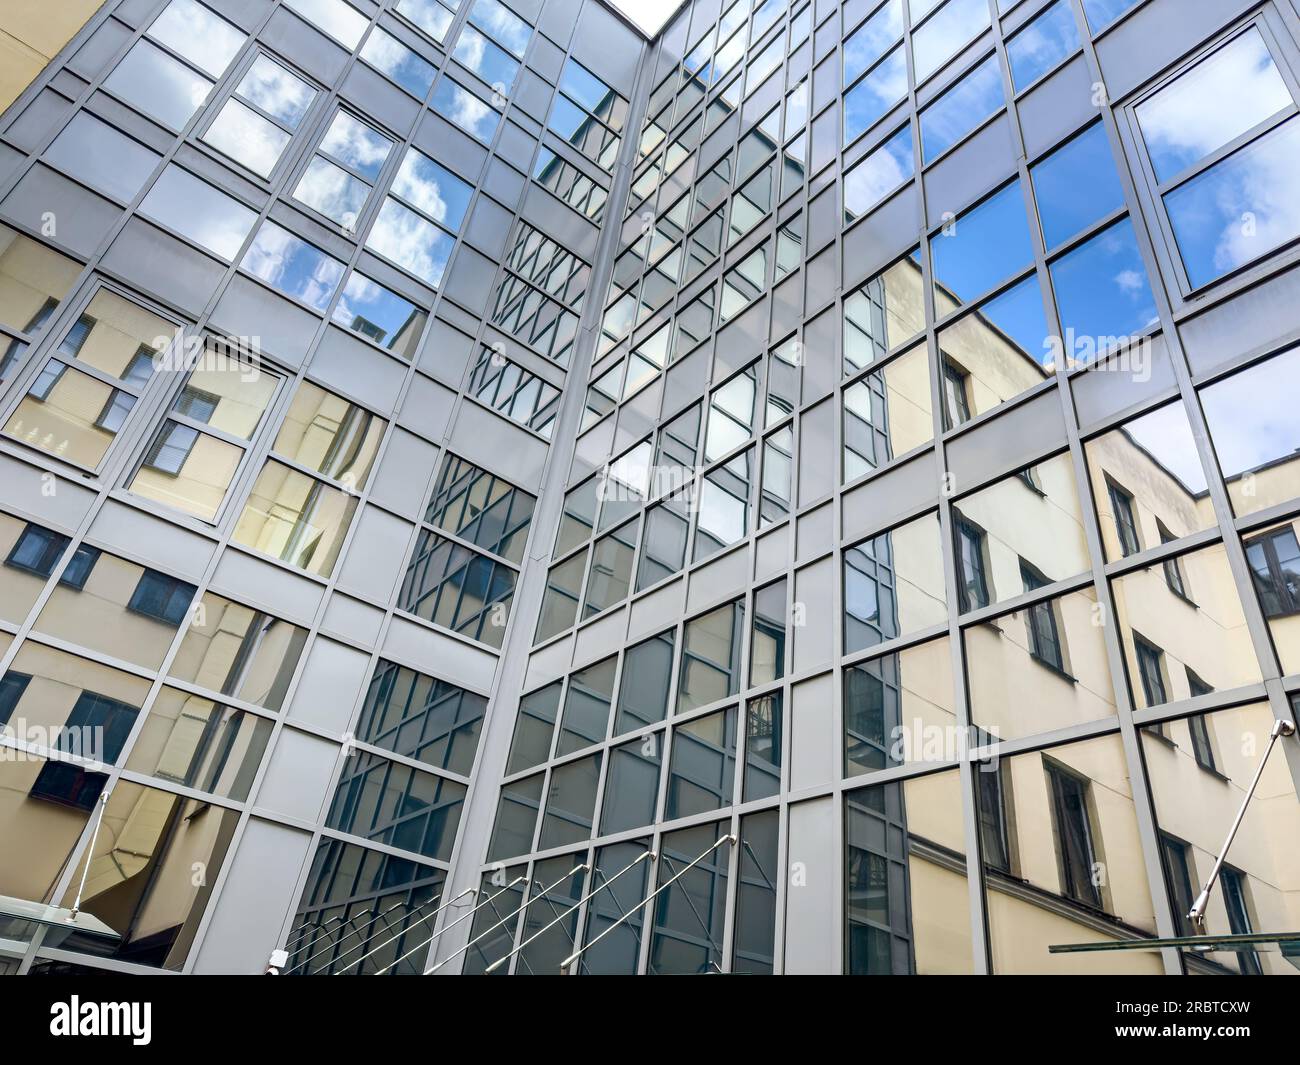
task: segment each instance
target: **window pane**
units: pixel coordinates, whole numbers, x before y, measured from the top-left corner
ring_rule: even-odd
[[[844,178],[844,196],[846,217],[851,220],[866,214],[885,196],[913,177],[915,165],[911,124],[900,130],[848,171]]]
[[[556,757],[564,756],[603,741],[608,728],[617,658],[613,656],[603,661],[577,671],[570,676],[566,693],[563,715],[555,752]]]
[[[428,34],[436,41],[441,42],[452,22],[454,17],[453,13],[435,0],[398,0],[395,10],[409,18],[413,23]]]
[[[149,27],[148,34],[216,78],[221,76],[246,39],[244,34],[231,24],[194,0],[172,0]]]
[[[298,626],[207,591],[203,596],[169,669],[170,676],[220,694],[278,711],[297,666],[306,638],[306,631]]]
[[[906,58],[902,48],[898,47],[883,60],[864,78],[844,95],[844,144],[850,143],[874,124],[905,97],[908,88]]]
[[[392,191],[437,222],[453,232],[458,231],[464,218],[472,192],[471,188],[444,168],[415,149],[409,149],[393,182]]]
[[[206,100],[213,84],[145,39],[138,41],[105,80],[105,87],[133,106],[175,130],[181,129]]]
[[[1300,670],[1300,636],[1295,619],[1300,613],[1300,541],[1297,537],[1295,521],[1275,525],[1245,540],[1246,558],[1255,592],[1270,629],[1285,675]]]
[[[660,774],[662,735],[653,734],[644,738],[612,749],[599,831],[602,836],[652,824],[654,820]]]
[[[112,766],[118,761],[137,716],[148,695],[150,681],[31,641],[22,644],[4,676],[5,696],[0,708],[11,734],[38,736],[43,729],[48,747],[64,754]],[[24,863],[6,862],[3,876]],[[64,809],[87,809],[91,806],[68,802]],[[0,767],[22,760],[9,753]],[[29,854],[40,854],[40,848],[33,845]],[[53,885],[40,885],[46,892]]]
[[[719,809],[732,805],[737,744],[737,709],[732,707],[691,720],[674,728],[673,734],[665,817],[669,820]]]
[[[937,514],[931,514],[846,550],[844,564],[845,626],[845,653],[851,653],[944,621],[948,613],[942,582],[942,548]]]
[[[383,30],[376,28],[370,35],[360,53],[363,58],[387,75],[396,83],[421,100],[426,97],[434,79],[436,68]]]
[[[344,271],[344,264],[267,219],[263,223],[240,264],[242,269],[266,282],[279,291],[301,301],[317,311],[323,312],[332,298]]]
[[[501,646],[515,586],[516,572],[506,565],[422,528],[399,595],[399,608],[433,623],[494,647]]]
[[[1030,590],[1023,581],[1021,567],[1026,562],[1040,575],[1040,583],[1049,583],[1070,578],[1091,568],[1071,456],[1067,453],[1040,463],[955,502],[953,514],[982,529],[986,535],[984,546],[990,602],[999,602],[1019,596]]]
[[[256,213],[230,197],[173,164],[164,171],[140,205],[141,213],[171,228],[227,261],[234,259],[256,220]]]
[[[450,858],[467,788],[460,783],[389,760],[370,752],[357,752],[347,759],[335,791],[327,822],[329,827],[430,858],[446,861]]]
[[[261,109],[291,129],[295,129],[305,116],[316,95],[315,88],[265,55],[259,55],[241,81],[237,89],[238,95]]]
[[[843,85],[851,84],[859,75],[884,54],[888,47],[901,38],[903,33],[902,0],[889,0],[875,14],[845,40],[843,50]]]
[[[979,65],[922,112],[920,120],[923,155],[926,162],[931,161],[958,142],[985,119],[1004,104],[1004,98],[1001,71],[995,54]]]
[[[1000,191],[984,203],[956,219],[932,245],[936,288],[936,303],[942,308],[963,304],[989,291],[996,283],[1032,264],[1033,253],[1024,203],[1018,183],[1013,183]]]
[[[488,104],[444,75],[435,92],[431,102],[434,110],[482,142],[490,144],[500,118],[499,113]]]
[[[134,397],[56,360],[51,360],[12,413],[4,428],[6,435],[90,469],[98,466],[135,402]]]
[[[251,364],[236,360],[210,346],[205,351],[201,362],[195,368],[173,406],[173,411],[245,440],[251,440],[282,379]]]
[[[435,287],[440,285],[454,243],[453,238],[405,206],[390,198],[386,200],[372,228],[366,243],[367,247],[389,258],[398,265]]]
[[[1122,14],[1134,7],[1138,0],[1083,0],[1086,16],[1094,35],[1099,33],[1113,22]]]
[[[523,20],[497,0],[476,0],[469,16],[470,21],[485,31],[511,51],[518,58],[522,60],[531,36],[531,27]]]
[[[991,736],[1009,740],[1113,717],[1116,710],[1102,627],[1095,623],[1099,609],[1095,593],[1091,588],[1045,601],[964,630],[973,723]],[[1033,591],[1030,581],[1024,581],[1021,592]]]
[[[1241,795],[1250,787],[1275,720],[1267,705],[1258,703],[1142,729],[1144,760],[1150,777],[1158,827],[1184,841],[1193,893],[1205,883],[1236,814]],[[1241,836],[1229,852],[1232,865],[1224,866],[1205,915],[1207,930],[1212,936],[1274,931],[1287,926],[1286,899],[1293,893],[1296,875],[1283,840],[1295,834],[1300,813],[1293,780],[1279,751],[1274,751],[1266,766],[1257,797],[1248,809],[1242,829],[1269,827],[1254,837]],[[1279,974],[1294,970],[1277,944],[1257,944],[1238,951],[1181,952],[1190,973],[1220,972]],[[1197,753],[1203,741],[1214,753],[1214,772],[1207,772]],[[1267,795],[1267,811],[1258,804]]]
[[[590,839],[602,756],[598,753],[588,757],[556,767],[551,772],[548,797],[538,845],[541,850]]]
[[[173,688],[163,686],[158,693],[133,746],[125,768],[173,783],[239,801],[246,800],[274,726],[272,720]]]
[[[35,335],[49,321],[59,304],[71,289],[81,270],[80,265],[8,227],[0,225],[0,323],[20,332]],[[5,372],[4,354],[0,351],[0,378]]]
[[[742,800],[746,802],[779,794],[781,787],[781,769],[783,758],[784,732],[782,710],[782,692],[778,692],[749,701],[746,709],[745,730],[745,759]]]
[[[1211,437],[1226,482],[1234,513],[1242,516],[1283,503],[1300,495],[1300,465],[1296,458],[1300,448],[1300,435],[1294,414],[1300,401],[1300,349],[1292,349],[1201,390],[1200,395]]]
[[[1143,263],[1137,247],[1131,220],[1125,219],[1052,264],[1051,271],[1063,328],[1073,332],[1074,349],[1101,353],[1123,339],[1139,334],[1159,321]]]
[[[340,111],[332,121],[320,144],[320,149],[372,182],[376,179],[394,143],[388,138],[346,112]]]
[[[364,409],[304,379],[299,386],[272,447],[279,455],[340,482],[351,491],[360,491],[365,485],[387,423]]]
[[[186,615],[196,590],[193,585],[108,553],[99,554],[84,582],[78,588],[60,581],[47,600],[34,626],[39,631],[152,670],[160,665]]]
[[[585,551],[564,562],[551,568],[539,616],[535,642],[541,642],[572,626],[576,618],[579,594],[585,569],[586,555]]]
[[[516,563],[522,562],[525,544],[536,498],[493,474],[451,454],[446,454],[425,518],[429,523],[446,530],[484,549]]]
[[[1136,113],[1157,180],[1164,182],[1224,146],[1293,101],[1258,29],[1251,27],[1136,107]],[[1231,99],[1234,106],[1222,107],[1224,99]]]
[[[1173,403],[1150,412],[1088,442],[1085,447],[1106,556],[1111,561],[1122,558],[1126,553],[1110,485],[1121,486],[1129,495],[1135,527],[1133,533],[1140,543],[1153,546],[1161,542],[1156,529],[1161,526],[1177,538],[1214,526],[1215,518],[1209,503],[1206,480],[1198,458],[1190,424],[1181,403]]]
[[[466,25],[462,30],[453,54],[456,59],[476,74],[486,83],[504,92],[508,92],[513,85],[520,66],[490,40],[472,26]]]
[[[956,770],[904,781],[859,789],[845,794],[845,972],[853,974],[970,974],[973,969],[968,921],[946,919],[967,904],[968,888],[964,871],[961,784]]]
[[[930,389],[929,361],[925,348],[921,345],[849,386],[843,393],[844,415],[843,478],[847,482],[883,465],[932,439],[934,434]]]
[[[729,829],[725,822],[679,830],[665,835],[661,839],[657,878],[664,891],[657,896],[654,905],[654,927],[647,971],[651,974],[703,975],[721,971],[731,843],[723,842]],[[682,873],[669,887],[668,881]]]
[[[315,209],[349,231],[354,229],[371,190],[369,185],[322,157],[318,156],[313,158],[303,174],[293,195],[295,199]]]
[[[381,659],[377,664],[361,713],[357,729],[357,739],[468,777],[473,767],[480,732],[488,701],[482,696],[438,679]]]
[[[262,177],[268,177],[290,140],[289,134],[254,112],[239,101],[231,98],[203,136],[205,142]]]
[[[1124,205],[1124,198],[1103,125],[1095,124],[1032,168],[1031,174],[1046,246],[1052,248]]]
[[[941,11],[913,32],[913,45],[917,82],[922,81],[934,71],[952,54],[990,25],[990,15],[987,0],[948,0]],[[914,10],[913,23],[918,18]]]
[[[676,713],[680,714],[734,694],[740,689],[740,646],[743,634],[743,603],[738,601],[723,606],[686,623],[680,670]]]
[[[154,359],[169,346],[178,330],[175,324],[120,296],[111,290],[100,288],[59,345],[59,354],[75,357],[77,361],[138,388],[148,381],[155,368]]]
[[[640,727],[655,724],[664,719],[667,709],[674,645],[674,636],[671,630],[630,648],[625,651],[614,732],[616,736]]]
[[[43,590],[46,582],[61,559],[69,543],[67,536],[31,522],[0,512],[0,553],[3,557],[3,566],[0,570],[0,620],[21,624]],[[0,699],[0,714],[4,713],[4,703]]]
[[[369,20],[356,9],[341,0],[285,0],[285,5],[296,11],[350,50],[355,49],[365,31]]]
[[[985,890],[994,972],[1010,974],[1085,973],[1160,974],[1163,970],[1158,952],[1129,951],[1094,954],[1049,954],[1048,945],[1132,937],[1132,931],[1111,931],[1098,918],[1097,910],[1141,935],[1156,935],[1151,897],[1140,848],[1133,790],[1120,738],[1109,736],[1002,759],[1001,815],[991,810],[990,816],[1006,825],[1010,845],[1006,869],[985,859]],[[1025,881],[1045,894],[1042,902],[1031,901],[1023,894]]]
[[[219,874],[240,813],[123,780],[115,784],[103,814],[103,824],[114,828],[100,832],[87,860],[92,871],[80,906],[115,927],[122,927],[121,912],[142,913],[166,900],[168,917],[165,927],[157,928],[146,922],[129,923],[108,952],[99,937],[72,937],[63,944],[69,949],[88,948],[95,953],[174,970],[182,969],[209,899],[208,887]],[[78,892],[76,882],[63,895],[62,905],[70,906]],[[143,822],[160,827],[151,830],[128,831]],[[194,863],[205,871],[195,884]],[[128,846],[133,860],[124,862],[121,855]]]
[[[436,868],[335,839],[324,839],[318,844],[293,922],[300,930],[289,959],[290,969],[311,973],[375,974],[387,971],[405,975],[418,975],[426,964],[416,945],[429,934],[412,922],[405,923],[400,935],[371,933],[381,941],[392,939],[382,947],[352,950],[356,939],[345,942],[334,932],[342,926],[360,927],[373,916],[395,908],[408,915],[437,905],[431,900],[440,893],[445,874]],[[484,882],[486,892],[497,889]],[[373,956],[359,960],[373,949]]]
[[[427,319],[426,312],[390,290],[355,271],[350,277],[332,313],[333,321],[361,335],[402,358],[413,358]]]
[[[596,541],[592,554],[591,571],[586,590],[583,617],[590,617],[626,598],[631,582],[633,562],[640,522],[635,520]]]
[[[1183,578],[1183,595],[1170,586],[1163,565],[1154,565],[1111,581],[1131,688],[1138,709],[1191,697],[1188,669],[1217,691],[1260,681],[1260,671],[1222,544],[1179,556],[1178,562]]]
[[[743,539],[749,530],[749,508],[753,479],[754,451],[752,447],[707,475],[700,484],[699,507],[694,554],[695,561],[699,561]]]
[[[1163,197],[1192,287],[1201,287],[1300,235],[1300,220],[1293,215],[1291,177],[1300,165],[1300,120],[1292,119]],[[1249,227],[1242,223],[1247,217],[1252,222]]]
[[[150,445],[143,462],[130,481],[129,491],[209,521],[216,517],[244,453],[242,449],[228,442],[167,420],[159,429]]]
[[[1015,88],[1019,91],[1024,89],[1057,65],[1079,47],[1079,39],[1073,13],[1068,2],[1062,0],[1051,7],[1008,41],[1006,48]]]
[[[950,645],[946,637],[857,664],[845,671],[843,684],[844,728],[844,773],[848,775],[876,771],[899,765],[938,760],[952,756],[944,747],[927,744],[927,737],[951,735],[956,721],[954,689]]]
[[[234,531],[233,541],[263,552],[311,573],[327,577],[332,571],[356,506],[356,498],[347,492],[326,485],[277,462],[268,461],[259,475]]]

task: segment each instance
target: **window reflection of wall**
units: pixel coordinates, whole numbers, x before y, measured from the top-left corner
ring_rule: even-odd
[[[1102,625],[1097,624],[1099,609],[1092,588],[1050,599],[964,630],[972,722],[1004,741],[1115,716],[1116,711]]]
[[[172,677],[275,710],[280,709],[287,686],[296,668],[307,633],[301,628],[208,591],[202,598],[169,671]]]
[[[1260,672],[1224,547],[1220,544],[1177,557],[1176,568],[1161,564],[1130,573],[1111,581],[1135,703],[1139,708],[1201,694],[1194,690],[1195,677],[1212,689],[1227,689],[1259,681]]]
[[[845,972],[849,974],[959,974],[973,971],[959,773],[951,770],[898,783],[871,786],[849,792],[845,798],[845,854],[847,922],[845,948]]]
[[[39,631],[153,670],[161,664],[192,601],[196,588],[188,583],[116,556],[95,551],[86,561],[86,571],[79,584],[68,581],[68,571],[46,601],[33,626]]]
[[[1009,841],[1006,866],[989,860],[993,849],[985,843],[985,895],[995,973],[1161,973],[1159,953],[1138,952],[1050,955],[1048,945],[1155,936],[1155,921],[1139,838],[1133,795],[1120,737],[1108,736],[1003,759],[998,785],[981,788],[981,831]]]

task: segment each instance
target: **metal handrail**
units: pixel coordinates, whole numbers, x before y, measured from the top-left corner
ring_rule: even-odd
[[[586,951],[627,920],[635,913],[643,908],[663,891],[688,872],[724,843],[730,843],[734,845],[737,841],[737,837],[731,834],[722,837],[698,856],[689,864],[659,887],[596,937],[575,951],[560,963],[562,973]]]
[[[478,936],[468,942],[441,962],[425,971],[424,975],[430,975],[464,952],[537,901],[545,897],[552,890],[579,870],[589,868],[588,864],[584,863],[571,870],[539,893],[533,896],[523,903],[514,911],[484,931]]]
[[[381,975],[421,950],[428,947],[433,941],[449,930],[470,917],[481,907],[490,903],[496,898],[517,884],[525,880],[525,876],[521,875],[477,904],[467,912],[434,933],[406,953],[375,973],[375,975]]]
[[[362,930],[354,926],[352,930],[340,939],[335,940],[331,939],[329,944],[286,971],[285,975],[292,975],[295,969],[304,968],[321,955],[338,946]],[[368,907],[348,917],[343,921],[343,925],[348,925],[366,915],[374,913],[373,907]],[[378,919],[395,908],[404,904],[400,902],[372,919],[364,927],[368,928]],[[309,950],[316,944],[314,940],[305,947],[298,949]]]
[[[468,888],[457,896],[417,921],[407,924],[396,934],[383,941],[356,961],[350,963],[342,969],[336,971],[333,975],[342,975],[355,965],[359,965],[367,959],[392,942],[400,938],[417,925],[436,917],[440,913],[467,895],[476,894],[478,889]],[[412,912],[417,913],[431,902],[437,901],[441,894],[430,897]],[[359,943],[357,947],[349,948],[348,953],[365,945]]]
[[[286,937],[284,949],[290,951],[290,945],[296,938],[300,940],[313,930],[321,930],[346,919],[343,914],[338,914],[318,925],[310,918],[301,922],[290,930]]]
[[[536,939],[588,901],[598,892],[605,889],[626,872],[642,861],[648,858],[653,859],[656,855],[654,851],[646,850],[613,876],[575,902],[571,906],[528,939],[502,957],[495,961],[485,970],[485,974],[490,974],[515,955],[523,950]]]

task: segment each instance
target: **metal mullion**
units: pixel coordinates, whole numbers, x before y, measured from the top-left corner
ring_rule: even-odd
[[[323,821],[318,826],[320,837],[358,846],[366,850],[374,851],[440,872],[450,871],[451,863],[412,851],[401,849],[374,839],[333,827]],[[249,810],[260,817],[264,816],[264,810],[249,802]],[[356,897],[358,901],[370,897],[371,893]],[[328,806],[323,816],[328,818],[329,814]]]
[[[1162,202],[1165,196],[1207,172],[1231,156],[1261,139],[1300,113],[1300,109],[1294,100],[1289,104],[1183,170],[1161,182],[1154,183],[1152,187],[1154,197]]]
[[[940,490],[936,493],[947,612],[947,636],[953,676],[953,710],[958,726],[969,734],[972,718],[966,685],[965,650],[952,605],[958,603],[953,520],[945,498],[948,478],[943,419],[944,403],[942,363],[938,340],[932,241],[936,239],[927,226],[928,197],[924,179],[916,178],[923,307],[926,321],[925,338],[929,355],[935,472]],[[991,954],[984,897],[982,861],[973,764],[965,759],[959,765],[964,843],[973,971],[989,973]],[[847,827],[843,807],[843,722],[841,718],[836,818],[839,826],[837,897],[841,948],[840,955],[842,965],[847,941],[846,856]],[[906,18],[906,60],[909,79],[908,104],[916,122],[912,143],[915,173],[921,175],[925,169],[920,140],[915,131],[920,126],[909,11]]]
[[[472,541],[463,539],[457,534],[441,526],[434,525],[421,519],[417,524],[417,529],[427,531],[467,549],[476,555],[486,558],[494,563],[507,569],[518,575],[523,567],[520,563],[516,563],[483,548]]]

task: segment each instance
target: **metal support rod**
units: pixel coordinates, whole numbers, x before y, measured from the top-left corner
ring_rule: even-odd
[[[724,843],[736,844],[738,838],[733,835],[725,835],[702,853],[688,865],[668,880],[601,933],[594,939],[583,945],[560,963],[561,971],[565,970],[584,953],[638,911],[642,909],[663,891],[688,872]]]
[[[396,934],[385,940],[360,958],[334,973],[334,975],[342,975],[355,965],[359,965],[374,954],[392,942],[400,938],[417,925],[422,924],[431,919],[436,919],[437,915],[467,895],[477,894],[477,889],[467,888],[458,895],[429,914],[412,923],[406,925]],[[413,912],[417,912],[431,902],[436,901],[441,895],[434,895]],[[349,948],[348,954],[355,949],[359,949],[363,944],[358,944],[356,948]]]
[[[494,899],[527,878],[521,875],[485,899],[478,903],[468,911],[446,925],[384,968],[377,971],[374,975],[382,975],[386,972],[419,951],[427,947],[443,934],[463,921],[472,916],[483,906],[491,903]]]
[[[304,968],[317,957],[331,949],[337,947],[357,933],[358,929],[354,924],[352,930],[345,936],[307,957],[303,962],[299,963],[286,972],[286,975],[291,975],[294,969]],[[373,907],[368,907],[346,918],[340,926],[340,930],[344,925],[349,925],[368,914],[373,914]],[[305,951],[310,950],[316,945],[317,940],[313,938],[307,945],[301,949]],[[388,911],[403,904],[398,902],[394,907],[390,907]],[[365,926],[368,927],[373,923],[374,918]],[[325,930],[323,925],[319,931]]]
[[[408,902],[400,900],[367,923],[361,930],[361,936],[357,943],[340,954],[336,955],[330,964],[336,965],[344,958],[356,951],[365,949],[367,935],[376,923],[383,921],[383,933],[391,932],[394,924],[388,920],[388,916],[395,910],[407,907],[407,912],[402,917],[408,921],[427,906],[435,902],[442,896],[438,893],[412,907]],[[318,975],[323,971],[324,966],[317,973]]]
[[[376,915],[362,927],[361,931],[364,932],[369,930],[375,924],[379,921],[384,919],[395,910],[396,910],[407,904],[404,902],[399,900],[386,910]],[[340,957],[345,956],[353,950],[358,948],[354,947],[345,952]],[[329,922],[327,922],[321,926],[322,929],[328,926]],[[344,915],[339,915],[338,919],[342,920]],[[346,938],[351,938],[351,932]],[[308,958],[307,961],[313,960],[312,958]],[[362,944],[358,944],[359,947]],[[312,956],[314,959],[315,955]]]
[[[654,852],[647,850],[613,876],[578,900],[562,913],[540,929],[535,934],[487,967],[484,974],[490,974],[515,955],[524,949],[535,940],[578,908],[600,891],[608,887],[621,875],[646,858],[654,856]],[[571,875],[581,869],[588,869],[589,865],[585,863],[571,871]]]
[[[286,939],[284,949],[290,949],[290,944],[297,940],[301,940],[307,936],[313,931],[319,931],[344,920],[344,914],[338,914],[319,925],[313,925],[312,919],[308,919],[291,929]]]
[[[1296,730],[1291,722],[1279,719],[1275,722],[1270,734],[1270,738],[1257,770],[1225,839],[1209,877],[1187,915],[1193,926],[1199,933],[1206,934],[1204,919],[1210,896],[1247,809],[1261,779],[1269,757],[1278,739],[1282,736],[1292,736]]]
[[[95,826],[86,856],[81,878],[73,905],[66,920],[69,923],[74,923],[79,913],[90,864],[93,858],[98,836],[102,823],[110,791],[106,789],[99,795],[99,807]]]
[[[547,896],[547,894],[570,876],[571,872],[565,874],[539,893],[531,897],[514,911],[487,929],[436,965],[425,971],[424,975],[430,975],[484,938],[537,901]]]

